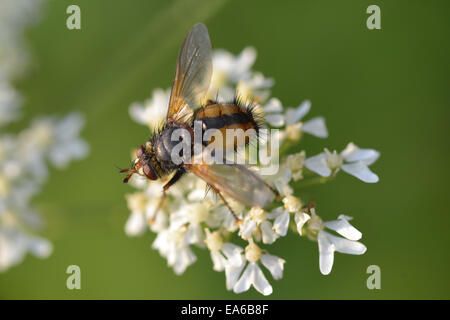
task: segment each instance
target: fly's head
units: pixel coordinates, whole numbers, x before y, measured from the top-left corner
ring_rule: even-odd
[[[120,173],[129,173],[122,182],[127,183],[134,173],[146,177],[151,180],[155,180],[159,178],[158,177],[152,165],[154,159],[154,155],[151,143],[147,142],[145,145],[141,145],[138,149],[136,154],[137,156],[133,163],[133,164],[130,168],[121,170]]]

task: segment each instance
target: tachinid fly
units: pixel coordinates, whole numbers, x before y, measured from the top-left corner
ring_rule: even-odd
[[[203,135],[209,129],[220,131],[226,137],[225,130],[230,129],[241,129],[252,134],[246,136],[243,143],[248,144],[252,135],[257,137],[260,126],[259,118],[251,105],[245,104],[237,99],[229,103],[221,103],[210,100],[203,104],[208,90],[212,72],[211,45],[207,29],[204,24],[196,24],[188,33],[182,45],[178,58],[175,77],[171,92],[166,120],[162,128],[152,135],[147,142],[139,147],[136,158],[132,167],[120,171],[129,173],[124,180],[125,184],[133,174],[140,174],[151,180],[155,180],[171,176],[168,182],[164,185],[161,199],[157,211],[162,207],[166,195],[166,191],[186,173],[190,171],[205,181],[220,197],[234,215],[223,194],[246,205],[264,207],[274,199],[276,192],[262,180],[259,176],[242,165],[236,164],[227,164],[224,160],[221,164],[190,161],[175,163],[171,156],[173,150],[180,141],[172,141],[172,134],[178,129],[189,134],[192,142],[191,149],[194,149],[193,137],[197,134]],[[223,139],[223,148],[227,150],[236,149],[240,145],[233,139]]]

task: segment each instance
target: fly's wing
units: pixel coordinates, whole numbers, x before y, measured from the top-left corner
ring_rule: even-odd
[[[184,167],[202,179],[220,192],[248,206],[258,206],[262,208],[273,201],[275,194],[267,184],[256,174],[248,169],[244,166],[236,164],[211,164],[211,165],[200,163],[202,164],[184,164]]]
[[[175,77],[171,92],[167,117],[167,121],[188,121],[194,108],[200,105],[202,101],[205,97],[210,83],[212,70],[211,49],[211,45],[207,27],[200,23],[193,26],[187,35],[182,45],[178,58]]]

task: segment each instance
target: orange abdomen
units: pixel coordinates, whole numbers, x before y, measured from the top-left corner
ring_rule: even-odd
[[[255,113],[252,107],[241,106],[240,104],[236,103],[223,104],[219,103],[212,103],[199,109],[195,114],[194,121],[201,121],[203,133],[210,129],[214,131],[209,131],[213,136],[220,132],[222,139],[222,144],[224,149],[229,150],[234,149],[235,151],[237,147],[248,144],[251,138],[257,137],[260,126],[256,119]],[[209,144],[215,141],[215,137],[204,143]]]

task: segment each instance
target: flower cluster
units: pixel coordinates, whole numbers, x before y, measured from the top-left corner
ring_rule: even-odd
[[[367,248],[359,241],[363,234],[350,224],[350,217],[341,214],[336,220],[324,221],[317,214],[313,202],[306,204],[300,196],[294,192],[295,184],[316,181],[322,183],[335,177],[341,169],[363,181],[370,183],[378,181],[378,177],[367,168],[380,156],[376,150],[359,148],[350,142],[342,153],[325,149],[324,153],[307,158],[305,151],[292,154],[282,154],[278,173],[263,177],[267,183],[277,190],[280,196],[267,210],[257,207],[249,208],[228,198],[227,200],[239,219],[234,217],[221,201],[217,201],[211,192],[205,194],[206,183],[191,175],[187,175],[170,189],[167,201],[160,211],[155,212],[164,182],[150,182],[139,176],[132,177],[130,183],[139,190],[126,196],[131,214],[125,226],[126,233],[130,236],[140,235],[148,229],[157,234],[152,247],[158,250],[177,274],[181,274],[197,260],[193,247],[209,249],[213,270],[225,273],[227,289],[239,293],[246,291],[252,286],[263,295],[270,295],[273,290],[267,278],[268,273],[276,280],[282,278],[285,260],[270,253],[268,247],[291,231],[318,243],[320,272],[325,275],[331,272],[335,251],[350,254],[363,254]],[[237,56],[223,50],[213,52],[213,75],[208,96],[219,101],[229,101],[236,93],[245,99],[251,99],[265,116],[268,125],[278,129],[279,151],[284,150],[287,145],[298,144],[304,132],[319,138],[329,137],[324,117],[306,117],[312,106],[309,101],[304,101],[297,108],[283,107],[279,99],[269,97],[274,81],[251,69],[257,56],[254,48],[246,48]],[[165,118],[170,90],[155,89],[151,98],[143,103],[134,103],[129,109],[131,117],[139,123],[147,125],[152,129]],[[332,235],[332,230],[341,236]]]
[[[1,131],[0,136],[0,272],[5,271],[23,260],[27,252],[42,258],[49,256],[52,251],[52,243],[36,234],[43,225],[41,217],[31,204],[32,198],[37,195],[48,177],[48,167],[50,163],[58,168],[66,167],[71,160],[85,157],[88,152],[88,145],[77,136],[84,125],[83,117],[77,113],[72,113],[62,118],[50,116],[34,119],[29,127],[18,133],[10,133],[6,131],[6,127],[11,121],[18,120],[21,103],[20,95],[12,86],[12,79],[23,71],[25,62],[22,58],[26,53],[21,42],[22,32],[30,20],[36,17],[37,12],[42,1],[4,0],[0,5],[0,127]]]

